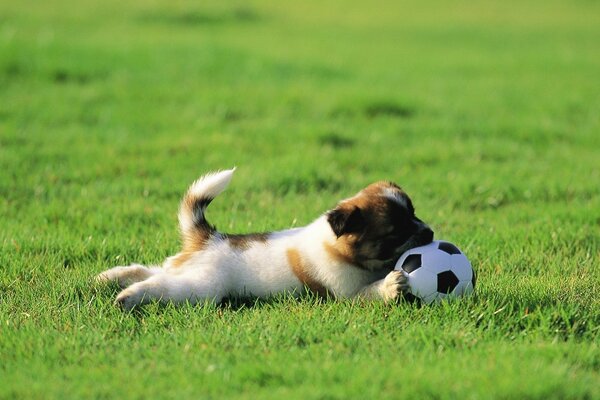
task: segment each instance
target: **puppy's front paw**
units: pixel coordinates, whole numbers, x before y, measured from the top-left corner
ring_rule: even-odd
[[[407,293],[409,288],[408,283],[408,278],[400,271],[392,271],[385,277],[382,285],[380,290],[383,298],[385,302],[394,301],[398,299],[403,293]]]

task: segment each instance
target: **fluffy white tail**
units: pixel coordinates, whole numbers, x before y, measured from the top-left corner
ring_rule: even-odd
[[[205,210],[212,200],[219,194],[226,189],[233,175],[235,168],[231,169],[207,174],[197,180],[190,186],[181,203],[178,216],[179,220],[180,229],[183,236],[184,244],[189,241],[205,241],[216,229],[208,223],[205,218]]]

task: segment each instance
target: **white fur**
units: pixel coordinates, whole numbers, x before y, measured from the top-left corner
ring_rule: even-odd
[[[207,174],[197,180],[189,187],[187,196],[202,197],[213,199],[226,189],[232,178],[235,168],[231,169]],[[190,213],[190,210],[182,206],[180,208],[178,216],[180,228],[182,232],[186,232],[194,228],[193,225],[193,219]]]
[[[204,248],[196,252],[182,264],[174,266],[175,257],[168,258],[161,268],[148,269],[148,274],[140,273],[138,264],[128,267],[117,267],[98,275],[98,280],[113,280],[131,285],[118,295],[117,300],[124,308],[129,309],[152,300],[195,303],[201,301],[219,301],[228,296],[238,297],[249,296],[265,297],[282,292],[300,293],[304,285],[294,273],[288,259],[288,249],[296,249],[307,269],[306,273],[322,285],[337,298],[345,298],[360,295],[366,298],[376,298],[388,300],[397,297],[401,289],[405,288],[406,278],[398,274],[390,274],[384,280],[380,273],[363,270],[332,257],[325,248],[326,243],[333,245],[337,239],[324,215],[308,226],[272,233],[265,242],[253,241],[249,247],[244,249],[231,247],[229,241],[217,232]],[[231,179],[234,170],[230,170],[207,175],[194,183],[188,190],[197,196],[214,197],[224,190]],[[181,230],[194,228],[188,225],[189,216],[180,214]],[[141,278],[135,283],[130,281],[136,276]]]

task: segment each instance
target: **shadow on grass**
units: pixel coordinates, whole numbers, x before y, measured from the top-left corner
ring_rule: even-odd
[[[70,84],[83,86],[94,82],[105,81],[109,76],[109,72],[105,70],[90,68],[89,69],[75,68],[65,65],[44,68],[30,62],[29,60],[21,58],[11,58],[9,55],[8,59],[0,64],[0,80],[14,81],[23,78],[30,78],[35,76],[39,76],[57,85],[66,85]]]
[[[324,192],[335,193],[341,190],[344,186],[344,182],[336,178],[325,176],[317,172],[310,175],[302,176],[285,175],[268,184],[268,190],[279,195],[316,193],[320,193]]]
[[[324,135],[319,138],[319,142],[323,145],[329,146],[337,150],[342,149],[349,149],[355,147],[357,141],[353,138],[347,137],[333,132],[328,134]]]
[[[108,73],[101,71],[76,71],[66,68],[57,68],[49,73],[50,80],[57,84],[63,85],[72,83],[79,85],[84,85],[92,82],[107,79]]]
[[[191,310],[204,311],[220,313],[227,311],[240,312],[257,308],[270,309],[277,308],[284,304],[295,304],[304,306],[319,307],[329,304],[341,304],[347,302],[370,305],[371,301],[362,299],[347,299],[337,300],[332,296],[322,296],[312,292],[307,287],[300,293],[282,293],[266,298],[259,298],[254,296],[240,297],[227,297],[219,303],[202,302],[194,304],[186,303],[177,305],[171,302],[160,302],[156,301],[140,306],[135,307],[129,311],[123,311],[137,318],[145,317],[157,313],[168,313],[173,309],[182,307]],[[73,293],[75,299],[79,302],[88,302],[93,297],[98,297],[101,303],[111,302],[122,289],[116,282],[93,283],[92,291],[81,286],[75,287]],[[392,306],[406,304],[418,307],[423,306],[422,301],[411,294],[406,294],[394,302],[387,305]],[[113,307],[118,307],[115,303]]]
[[[350,105],[340,106],[334,109],[330,114],[333,117],[348,117],[363,116],[369,119],[384,118],[409,119],[415,116],[417,110],[412,106],[402,104],[394,100],[375,100],[363,102],[361,101],[354,105]]]
[[[238,7],[230,10],[219,12],[212,12],[193,10],[189,10],[174,12],[167,12],[165,11],[144,13],[136,18],[140,21],[146,23],[156,23],[177,26],[191,27],[196,26],[209,26],[236,23],[247,23],[260,21],[263,18],[253,9],[246,7]]]

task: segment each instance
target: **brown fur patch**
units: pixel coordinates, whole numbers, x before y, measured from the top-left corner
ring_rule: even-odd
[[[137,266],[139,267],[129,269],[119,278],[122,279],[126,279],[130,280],[134,282],[138,282],[146,279],[152,275],[150,271],[146,268],[142,266]]]
[[[179,253],[171,258],[171,267],[178,267],[185,263],[186,262],[193,256],[194,252],[188,252],[184,251]]]
[[[305,285],[314,293],[322,297],[327,297],[328,293],[327,289],[320,283],[312,277],[309,273],[309,269],[305,262],[302,258],[298,250],[294,248],[287,249],[287,255],[288,261],[291,267],[293,272],[300,281]]]
[[[270,233],[254,233],[252,234],[228,235],[226,235],[226,238],[234,249],[242,250],[246,250],[251,247],[252,244],[257,243],[263,243],[267,242]]]
[[[331,258],[336,261],[341,262],[348,264],[353,264],[354,262],[352,249],[350,247],[346,246],[347,242],[345,241],[333,245],[323,241],[323,245],[326,251]]]
[[[397,191],[403,193],[399,186],[391,182],[381,181],[369,185],[355,196],[340,202],[336,209],[349,214],[356,208],[360,209],[364,224],[358,233],[345,234],[339,237],[334,244],[324,244],[326,250],[332,258],[349,263],[361,268],[373,269],[374,265],[362,265],[362,260],[375,260],[379,252],[381,239],[392,231],[389,198],[382,194],[387,190]],[[357,241],[361,243],[360,248],[356,246]]]
[[[179,267],[190,259],[193,255],[195,253],[202,250],[206,245],[210,237],[211,233],[204,230],[196,230],[184,235],[183,242],[183,248],[181,252],[171,258],[171,267]]]

